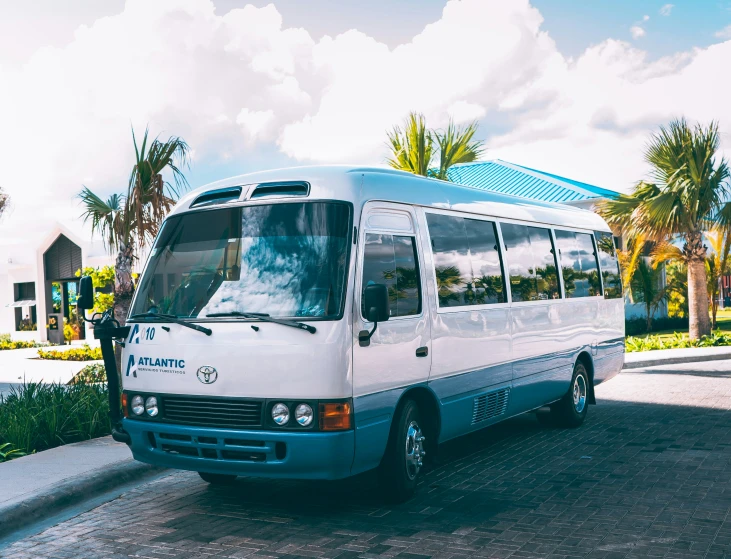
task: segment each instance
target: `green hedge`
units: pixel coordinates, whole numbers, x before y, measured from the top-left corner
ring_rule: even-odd
[[[13,341],[10,334],[0,334],[0,350],[7,350],[20,349],[42,347],[48,345],[48,344],[31,341]]]
[[[668,330],[687,330],[689,325],[688,318],[657,318],[652,321],[652,332]],[[647,333],[646,322],[646,318],[635,318],[625,320],[625,335],[630,336]]]
[[[670,338],[666,338],[650,335],[643,337],[628,336],[625,340],[626,352],[637,352],[661,349],[669,349],[701,347],[727,346],[731,345],[731,334],[716,330],[709,336],[704,336],[697,340],[691,340],[685,334],[677,332]]]

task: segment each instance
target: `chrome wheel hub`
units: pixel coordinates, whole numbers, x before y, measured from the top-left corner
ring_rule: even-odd
[[[574,381],[573,392],[573,401],[575,409],[577,413],[582,413],[586,405],[587,388],[585,379],[582,375],[578,375]]]
[[[423,465],[423,457],[425,456],[424,443],[425,438],[417,422],[413,421],[407,427],[405,450],[406,466],[407,477],[411,480],[415,479]]]

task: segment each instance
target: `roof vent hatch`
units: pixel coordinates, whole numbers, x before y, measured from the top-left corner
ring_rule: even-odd
[[[285,181],[281,182],[260,183],[251,194],[250,199],[260,198],[272,196],[308,196],[310,189],[310,183],[303,181]]]
[[[201,207],[222,204],[238,200],[240,198],[242,191],[242,187],[233,187],[209,191],[197,197],[190,206],[190,208]]]

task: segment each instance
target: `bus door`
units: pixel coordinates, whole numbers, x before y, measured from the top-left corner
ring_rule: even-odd
[[[423,263],[423,249],[420,245],[415,212],[410,206],[384,203],[368,203],[364,209],[358,240],[358,257],[353,314],[353,389],[356,431],[356,462],[370,459],[362,453],[373,454],[372,460],[381,460],[377,455],[382,442],[384,450],[393,409],[404,388],[414,384],[427,382],[431,364],[431,347]],[[361,332],[373,330],[373,323],[365,321],[362,305],[363,289],[370,284],[384,284],[388,290],[390,314],[388,321],[380,322],[369,340],[364,341]]]

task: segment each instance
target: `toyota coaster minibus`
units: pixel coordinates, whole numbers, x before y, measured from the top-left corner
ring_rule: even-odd
[[[377,468],[388,496],[403,500],[413,493],[425,460],[443,442],[528,411],[550,406],[550,421],[569,427],[581,426],[594,399],[594,387],[619,373],[624,361],[624,318],[622,288],[612,232],[595,213],[564,205],[536,202],[385,169],[334,166],[286,169],[245,175],[200,188],[183,197],[164,221],[137,286],[127,326],[121,328],[108,316],[96,321],[95,336],[102,340],[108,371],[114,364],[111,337],[123,344],[121,402],[112,403],[115,439],[127,441],[136,460],[167,467],[196,471],[208,483],[229,483],[238,476],[335,480]],[[82,281],[80,307],[87,309],[90,284]],[[121,408],[123,416],[117,424],[114,413]]]

